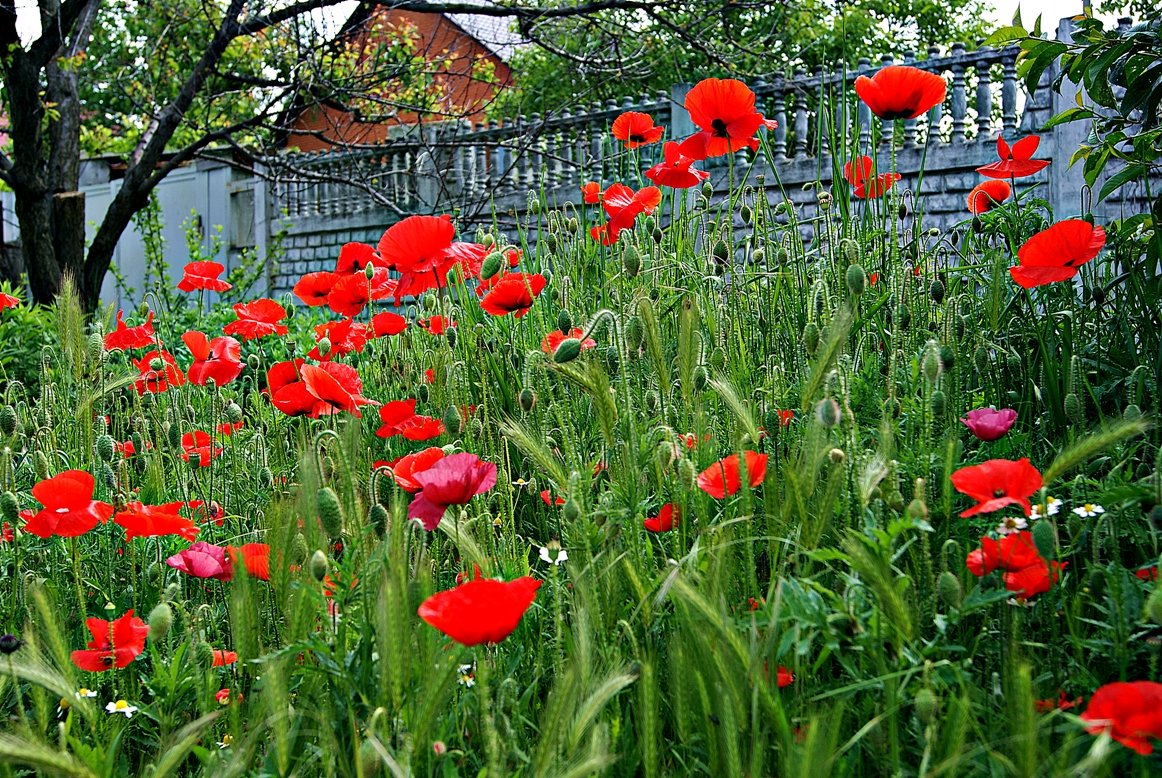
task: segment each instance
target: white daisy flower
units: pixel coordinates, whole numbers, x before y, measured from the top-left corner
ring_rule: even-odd
[[[220,749],[224,749],[229,748],[232,744],[233,739],[231,734],[227,733],[223,735],[223,739],[217,742],[217,744]]]
[[[473,671],[473,666],[470,664],[463,664],[458,667],[459,678],[458,682],[467,688],[472,688],[475,684],[475,680]]]
[[[1054,497],[1050,496],[1046,498],[1045,505],[1038,504],[1034,504],[1029,519],[1034,520],[1039,519],[1046,515],[1050,516],[1057,515],[1061,509],[1062,501]],[[1043,514],[1043,507],[1046,509]]]
[[[97,696],[97,692],[95,690],[91,690],[87,688],[82,687],[75,693],[75,697],[79,700],[83,698],[94,698]]]
[[[1028,527],[1028,521],[1023,517],[1018,516],[1014,517],[1005,517],[998,526],[996,531],[1000,535],[1006,535],[1018,532]]]
[[[568,557],[567,551],[562,547],[558,541],[554,540],[539,548],[539,557],[544,562],[558,566],[567,561]]]
[[[131,705],[123,698],[118,700],[109,702],[106,706],[106,711],[113,714],[122,714],[127,718],[131,718],[138,708]]]
[[[1074,508],[1072,512],[1078,516],[1085,518],[1094,517],[1105,512],[1104,507],[1098,504],[1086,503]]]

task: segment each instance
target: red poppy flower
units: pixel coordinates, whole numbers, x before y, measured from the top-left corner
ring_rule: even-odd
[[[1031,599],[1035,595],[1049,591],[1052,584],[1058,580],[1060,569],[1064,567],[1066,563],[1061,563],[1039,559],[1036,563],[1022,569],[1005,572],[1003,577],[1005,588],[1014,593],[1017,598],[1023,600]]]
[[[1067,698],[1064,690],[1059,690],[1059,696],[1056,700],[1051,698],[1034,701],[1034,710],[1039,713],[1046,713],[1055,710],[1069,710],[1080,706],[1084,702],[1084,697],[1078,697],[1071,700]]]
[[[844,177],[853,187],[853,195],[860,199],[875,199],[881,197],[901,179],[901,175],[894,173],[874,175],[874,161],[870,156],[864,155],[847,162],[844,167]]]
[[[981,464],[962,468],[952,474],[951,480],[956,490],[977,500],[978,504],[960,513],[961,518],[999,510],[1010,505],[1021,505],[1026,516],[1031,513],[1030,497],[1043,486],[1041,475],[1026,457],[1016,461],[997,459],[989,460]]]
[[[119,309],[116,319],[116,329],[112,332],[107,334],[104,339],[104,346],[107,351],[118,350],[130,350],[148,347],[155,342],[155,335],[152,325],[154,313],[149,310],[146,320],[143,324],[132,327],[127,326],[124,321],[124,312]]]
[[[409,440],[422,441],[437,437],[445,431],[441,420],[414,414],[415,399],[402,401],[392,401],[380,407],[379,414],[382,424],[376,433],[378,437],[389,438],[400,435]]]
[[[191,520],[179,515],[178,510],[185,504],[179,501],[162,505],[145,505],[139,502],[130,502],[114,516],[114,523],[126,529],[126,542],[136,537],[156,537],[174,535],[190,541],[195,539],[200,530]]]
[[[223,330],[224,335],[236,335],[244,340],[251,340],[270,335],[284,335],[288,333],[288,327],[280,323],[286,316],[286,311],[279,303],[267,298],[261,298],[250,302],[236,304],[232,307],[239,319],[226,325]]]
[[[988,537],[981,538],[981,547],[969,553],[966,558],[966,566],[973,575],[980,577],[999,569],[1008,572],[1015,572],[1037,564],[1043,560],[1035,545],[1031,531],[1021,531],[1006,535],[998,541]]]
[[[1012,179],[1032,176],[1049,165],[1050,160],[1033,160],[1032,156],[1039,146],[1040,138],[1035,135],[1028,136],[1013,144],[1011,148],[1002,136],[998,134],[997,143],[998,161],[978,168],[977,172],[991,179]]]
[[[794,410],[777,410],[776,412],[779,422],[780,427],[789,427],[794,417]]]
[[[383,311],[372,316],[370,323],[371,332],[373,338],[393,336],[402,333],[408,326],[407,321],[403,316],[389,311]]]
[[[188,331],[181,337],[195,360],[188,370],[189,381],[196,385],[204,385],[212,378],[218,387],[230,383],[240,375],[243,367],[240,357],[241,349],[240,343],[232,337],[224,336],[208,339],[206,335],[197,331]]]
[[[268,544],[258,543],[251,543],[236,547],[232,546],[228,547],[229,558],[232,564],[236,564],[240,561],[250,577],[268,581],[270,576],[269,567],[270,548]]]
[[[79,470],[68,470],[48,479],[42,480],[32,487],[32,496],[45,507],[35,513],[29,510],[22,511],[20,515],[25,522],[24,531],[42,538],[48,538],[54,535],[62,537],[77,537],[90,531],[99,523],[105,523],[112,515],[114,510],[111,504],[92,500],[95,483],[93,476],[87,472]]]
[[[658,142],[664,134],[664,128],[660,126],[655,126],[653,118],[645,113],[633,111],[627,111],[618,116],[611,125],[611,133],[613,138],[624,143],[627,149],[633,149]]]
[[[418,615],[428,624],[462,645],[470,647],[485,643],[500,643],[512,633],[533,601],[541,582],[528,575],[508,582],[477,578],[446,591],[436,593],[425,600],[418,609]]]
[[[559,496],[554,498],[551,491],[548,489],[540,491],[540,497],[547,507],[560,507],[567,503],[565,499]]]
[[[609,218],[605,225],[592,227],[590,233],[593,239],[598,240],[604,245],[613,245],[618,239],[622,230],[631,229],[637,217],[642,214],[651,214],[661,200],[661,191],[655,186],[645,187],[635,193],[630,187],[620,183],[615,183],[606,190],[603,197],[603,206]]]
[[[401,275],[395,294],[397,303],[404,294],[415,295],[434,287],[445,285],[447,273],[457,261],[449,255],[455,231],[449,216],[412,215],[389,227],[382,236],[378,244],[378,253],[385,263]]]
[[[413,476],[414,480],[422,486],[421,490],[409,505],[408,518],[418,520],[426,530],[434,530],[442,518],[448,506],[467,504],[472,497],[489,490],[495,485],[497,477],[497,465],[484,461],[472,453],[457,453],[445,457],[426,470]]]
[[[682,142],[680,149],[682,155],[697,160],[720,156],[745,148],[758,149],[756,134],[760,128],[773,129],[778,125],[772,120],[767,120],[756,109],[755,93],[739,80],[731,79],[707,78],[695,85],[687,95],[685,105],[692,121],[701,131]]]
[[[365,326],[350,319],[329,322],[315,326],[316,346],[306,355],[311,359],[322,362],[349,354],[362,352],[368,340],[367,332]],[[318,345],[325,337],[331,346],[324,355]]]
[[[429,368],[424,371],[424,376],[423,381],[427,384],[434,384],[436,379],[435,372],[433,369]]]
[[[1011,196],[1011,187],[1008,182],[1000,180],[990,180],[981,183],[972,189],[967,198],[967,207],[970,213],[977,215],[984,213],[999,205]]]
[[[738,492],[742,485],[741,478],[742,458],[736,454],[725,458],[705,469],[697,478],[697,485],[705,492],[716,499],[723,499]],[[761,484],[765,478],[768,455],[748,450],[745,454],[745,464],[749,486],[754,489]]]
[[[1162,739],[1162,684],[1148,681],[1116,682],[1104,685],[1095,691],[1081,717],[1087,724],[1087,733],[1092,734],[1108,733],[1112,739],[1142,755],[1149,755],[1153,750],[1152,740]]]
[[[366,275],[361,273],[341,277],[336,281],[327,297],[327,304],[331,310],[342,316],[351,317],[359,315],[370,301],[387,299],[394,293],[398,293],[397,282],[391,279],[388,269],[377,267],[372,270],[372,276],[369,280]]]
[[[195,456],[200,467],[206,467],[224,450],[220,447],[213,445],[213,441],[209,433],[201,430],[196,430],[189,433],[184,433],[181,438],[181,443],[183,451],[182,459],[188,462]]]
[[[300,372],[305,389],[316,401],[310,415],[314,418],[331,415],[345,410],[357,418],[361,417],[360,406],[376,403],[362,396],[362,383],[355,368],[348,365],[332,362],[319,365],[302,364]]]
[[[602,197],[602,193],[599,183],[595,181],[589,181],[581,186],[582,196],[584,204],[596,204],[600,202]]]
[[[323,271],[304,274],[293,288],[293,292],[306,306],[315,307],[327,304],[328,297],[335,284],[341,276],[332,272]]]
[[[177,365],[176,360],[171,353],[154,350],[145,354],[142,358],[133,360],[140,374],[134,384],[135,389],[140,396],[146,393],[158,394],[165,392],[170,388],[184,385],[186,380],[185,375]],[[155,359],[161,360],[161,367],[157,369],[152,368]]]
[[[4,522],[0,528],[0,542],[13,543],[15,538],[14,531],[10,523]]]
[[[1018,251],[1019,266],[1011,267],[1010,272],[1015,282],[1026,289],[1073,278],[1077,274],[1079,267],[1095,258],[1105,244],[1106,234],[1102,226],[1095,226],[1082,219],[1072,219],[1058,222],[1028,239]]]
[[[0,292],[0,310],[11,308],[15,308],[19,306],[20,302],[19,298],[9,294]]]
[[[855,81],[854,88],[858,96],[876,116],[884,120],[913,119],[918,117],[944,101],[948,87],[941,76],[912,67],[892,65],[883,67],[870,78],[861,75]]]
[[[1156,565],[1138,569],[1134,571],[1135,578],[1145,581],[1154,581],[1158,580],[1158,568]]]
[[[663,161],[656,164],[646,171],[646,177],[656,185],[679,189],[689,188],[697,185],[709,177],[709,172],[700,170],[691,169],[696,160],[681,153],[680,144],[674,141],[669,141],[664,144],[663,151]]]
[[[776,676],[778,688],[784,688],[794,682],[794,676],[790,670],[784,666],[779,665],[777,669],[777,674]]]
[[[527,314],[533,303],[546,286],[547,280],[541,274],[507,273],[488,293],[481,301],[481,308],[492,316],[501,316],[511,313],[518,319]]]
[[[314,409],[317,400],[307,389],[305,384],[300,378],[299,370],[304,363],[302,359],[274,363],[267,372],[267,386],[266,391],[274,406],[288,416],[310,415]]]
[[[87,643],[87,650],[72,651],[71,658],[74,664],[83,671],[100,672],[114,667],[119,669],[128,666],[144,649],[149,628],[142,619],[133,616],[134,610],[129,610],[122,616],[111,622],[95,618],[86,618],[86,626],[94,638]]]
[[[367,244],[355,242],[350,242],[341,246],[334,273],[338,276],[350,276],[364,271],[367,265],[375,265],[380,259],[377,254],[375,248]]]
[[[232,566],[227,556],[227,548],[204,542],[198,541],[186,549],[165,559],[167,565],[193,577],[207,579],[230,580],[233,574]]]
[[[224,272],[225,268],[222,264],[210,261],[195,261],[184,265],[183,277],[178,284],[178,289],[185,292],[191,292],[197,290],[204,290],[216,292],[223,292],[233,288],[231,284],[218,277]]]
[[[440,447],[430,447],[420,451],[404,456],[391,463],[390,469],[396,483],[401,489],[410,493],[421,491],[422,484],[415,479],[416,475],[427,470],[437,462],[444,458],[445,454]]]
[[[660,510],[658,516],[646,518],[643,522],[644,529],[654,533],[660,533],[672,531],[680,522],[680,509],[671,503],[666,503]]]
[[[238,656],[236,652],[222,649],[214,649],[213,656],[212,666],[217,667],[224,666],[236,663]]]
[[[567,339],[576,339],[581,340],[584,334],[584,330],[580,328],[574,328],[571,332],[567,334],[558,329],[554,330],[544,337],[541,344],[541,348],[543,352],[550,355],[554,354],[563,341]],[[585,350],[593,348],[597,345],[596,341],[590,338],[585,338],[581,344],[581,349]]]
[[[435,315],[426,319],[422,319],[417,322],[421,329],[434,336],[444,335],[447,330],[456,327],[456,322],[439,315]]]

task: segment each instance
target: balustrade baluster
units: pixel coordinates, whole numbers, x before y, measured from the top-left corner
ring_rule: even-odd
[[[1016,105],[1017,91],[1016,52],[1005,53],[1002,61],[1003,69],[1002,96],[1002,122],[1003,130],[1006,134],[1014,132],[1017,126],[1017,110]]]
[[[933,141],[933,136],[935,136],[935,142],[939,142],[940,126],[942,121],[944,108],[942,103],[935,105],[928,113],[925,131],[925,145]],[[928,56],[929,60],[937,59],[940,55],[940,49],[936,46],[930,46],[928,49]]]
[[[992,119],[992,82],[989,64],[977,64],[976,71],[978,81],[976,105],[977,115],[977,142],[986,143],[992,139],[991,123]],[[981,53],[988,52],[992,49],[980,49]]]
[[[917,144],[917,119],[909,119],[904,121],[903,126],[903,142],[902,144],[904,148],[915,148]],[[914,51],[906,51],[904,54],[904,65],[916,66],[916,55]]]
[[[894,146],[895,140],[894,136],[895,120],[881,120],[882,143],[890,148]],[[881,58],[881,68],[892,65],[894,61],[890,54],[884,54]]]
[[[816,73],[817,88],[816,99],[816,132],[817,136],[816,151],[819,156],[825,156],[830,154],[830,129],[829,125],[830,103],[830,98],[824,71],[821,66]]]
[[[858,141],[857,155],[870,148],[871,141],[871,131],[872,115],[866,103],[856,97],[857,105]],[[858,62],[858,75],[866,75],[870,70],[870,59],[862,56]]]
[[[952,100],[951,108],[952,112],[952,143],[957,144],[964,144],[966,137],[966,122],[967,108],[964,57],[966,50],[964,42],[957,42],[953,44],[951,53],[954,60],[952,65],[953,77]]]
[[[774,96],[771,104],[774,120],[778,123],[774,133],[774,151],[777,159],[787,159],[787,125],[786,102],[785,83],[782,72],[777,72],[776,77],[776,84]]]
[[[794,156],[797,160],[806,158],[807,146],[808,121],[806,95],[803,83],[806,77],[806,72],[802,70],[796,70],[794,75],[795,87],[794,120]]]

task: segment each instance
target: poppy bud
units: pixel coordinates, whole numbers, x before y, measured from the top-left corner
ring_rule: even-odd
[[[1142,414],[1140,407],[1136,404],[1130,404],[1123,410],[1123,418],[1129,421],[1134,421],[1141,418]]]
[[[150,611],[148,619],[149,631],[149,635],[150,639],[156,641],[164,639],[172,626],[174,617],[172,610],[166,603],[159,603]]]
[[[574,324],[571,314],[565,309],[561,309],[557,317],[556,323],[558,330],[564,334],[568,335],[572,332]]]
[[[539,215],[541,212],[541,202],[534,192],[530,192],[527,198],[526,207],[528,214],[533,215]]]
[[[714,190],[713,185],[708,181],[703,184],[701,190],[702,196],[708,199],[712,197]]]
[[[1093,300],[1096,305],[1101,306],[1105,301],[1107,295],[1105,290],[1100,286],[1095,286],[1092,290],[1091,295]]]
[[[433,750],[436,756],[437,757],[441,757],[447,753],[447,745],[442,741],[438,740],[433,742]]]
[[[746,204],[743,204],[740,209],[740,217],[744,225],[745,224],[749,224],[753,217],[753,212],[750,206]]]
[[[442,420],[444,426],[448,434],[454,436],[460,434],[462,425],[462,418],[460,412],[454,405],[450,405],[447,409]]]
[[[383,537],[386,531],[389,515],[385,507],[378,503],[374,503],[369,510],[368,521],[378,536]]]
[[[828,456],[831,463],[838,465],[843,463],[846,458],[845,452],[839,448],[832,448],[829,452]]]
[[[641,256],[638,250],[632,245],[627,245],[622,256],[623,264],[623,268],[627,277],[634,278],[640,273],[641,267]]]
[[[1087,222],[1092,226],[1095,224],[1095,218],[1093,212],[1088,212],[1082,216],[1082,219]]]
[[[223,408],[223,414],[226,420],[230,423],[235,424],[241,421],[243,417],[242,411],[239,405],[234,402],[230,402]]]
[[[342,508],[337,494],[329,487],[321,487],[316,494],[316,505],[318,515],[324,529],[331,539],[338,538],[342,533],[344,522]]]
[[[931,340],[926,343],[924,352],[921,359],[921,371],[926,381],[930,384],[936,384],[942,372],[942,365],[940,357],[939,347],[936,341]]]
[[[712,259],[716,264],[723,265],[729,261],[730,255],[730,250],[725,240],[719,239],[713,244],[712,253]]]
[[[518,401],[521,408],[526,413],[531,412],[535,406],[537,397],[535,393],[530,388],[523,388],[518,397]]]
[[[21,648],[23,642],[15,636],[10,634],[5,634],[0,637],[0,654],[11,655]]]
[[[851,295],[857,297],[863,294],[865,290],[867,281],[866,273],[860,265],[853,264],[848,267],[846,274],[846,284]]]
[[[902,303],[897,307],[895,316],[901,330],[905,330],[909,328],[911,320],[911,310],[904,304]]]
[[[429,399],[430,395],[429,389],[426,385],[422,384],[417,388],[416,395],[417,400],[421,403],[427,403]]]
[[[130,442],[132,443],[134,452],[139,453],[144,452],[144,439],[141,433],[135,430],[130,436]]]
[[[955,353],[952,347],[946,344],[940,347],[939,354],[942,367],[945,370],[952,370],[956,363]]]
[[[565,338],[558,346],[554,352],[553,357],[553,361],[558,364],[563,364],[571,361],[577,358],[581,351],[582,342],[576,338]]]
[[[930,298],[937,304],[941,304],[945,296],[945,288],[943,283],[938,278],[932,282],[929,290]]]
[[[941,390],[937,390],[932,393],[930,400],[931,409],[935,417],[943,417],[947,408],[947,398],[945,393]]]
[[[990,356],[986,347],[979,345],[973,354],[973,363],[979,373],[987,373],[990,361]]]
[[[898,209],[898,219],[902,220],[908,217],[908,211],[906,205],[900,202]]]
[[[651,390],[646,392],[645,397],[645,401],[646,409],[651,413],[656,413],[660,406],[660,397],[657,391]]]
[[[106,462],[111,461],[115,454],[115,442],[111,436],[107,434],[103,434],[97,438],[95,447],[98,458]]]
[[[449,328],[444,334],[444,336],[449,346],[449,348],[454,349],[457,343],[458,337],[456,329]]]
[[[686,458],[679,459],[678,468],[679,480],[686,489],[693,489],[696,483],[698,475],[697,469],[693,462]]]
[[[104,362],[106,353],[104,347],[102,334],[99,332],[93,332],[88,336],[87,343],[87,360],[94,365],[100,365]]]
[[[50,477],[51,473],[51,465],[47,457],[44,452],[38,450],[34,458],[34,467],[38,480],[44,480]]]
[[[938,700],[934,692],[927,688],[922,688],[916,694],[913,700],[917,717],[922,724],[926,725],[930,723],[936,715],[938,708]]]
[[[984,224],[982,220],[979,215],[974,215],[971,224],[973,233],[978,234],[982,233],[984,229]]]
[[[764,264],[766,257],[764,248],[758,247],[753,250],[752,256],[753,262],[759,265]]]
[[[774,215],[783,215],[787,210],[787,201],[781,201],[775,205],[774,210]]]
[[[264,489],[269,489],[273,487],[274,479],[272,470],[268,466],[263,466],[259,471],[259,482]]]
[[[611,347],[601,350],[604,364],[611,376],[616,376],[620,369],[620,356],[616,347]]]
[[[1162,625],[1162,588],[1155,588],[1149,596],[1145,605],[1145,614],[1148,619],[1157,625]]]
[[[169,445],[175,448],[180,448],[182,436],[180,428],[177,423],[170,421],[164,423],[163,428]]]
[[[195,644],[194,649],[194,657],[198,665],[204,669],[212,668],[215,656],[215,652],[212,646],[208,643],[203,641]]]
[[[329,481],[334,478],[336,471],[336,464],[334,460],[331,456],[327,455],[322,458],[321,467],[321,472],[323,479]]]
[[[658,444],[655,452],[657,464],[661,470],[665,471],[673,464],[677,451],[676,445],[668,441],[663,441]]]
[[[808,322],[805,326],[802,334],[804,346],[809,356],[815,353],[818,346],[820,337],[820,331],[818,325],[814,322]]]
[[[832,198],[831,193],[824,191],[822,191],[817,194],[817,200],[820,210],[825,211],[829,211],[831,206]]]
[[[311,556],[308,567],[311,576],[318,582],[322,582],[327,575],[328,571],[328,561],[324,551],[316,549]]]
[[[581,510],[580,506],[574,498],[570,496],[562,507],[562,516],[569,522],[577,522],[581,517]]]
[[[19,512],[19,504],[15,495],[10,491],[5,491],[0,496],[0,515],[6,520],[11,522],[17,519]]]
[[[1049,560],[1056,558],[1056,540],[1054,526],[1051,521],[1046,518],[1034,524],[1032,531],[1033,540],[1038,552],[1044,559]]]
[[[9,405],[5,405],[0,410],[0,432],[6,436],[14,434],[16,430],[18,421],[15,409]]]
[[[839,424],[841,420],[841,412],[838,402],[832,398],[824,398],[817,403],[815,410],[815,415],[818,422],[826,428],[833,428]]]
[[[250,354],[247,359],[247,363],[248,367],[252,370],[258,370],[261,365],[261,358],[256,354]]]
[[[576,233],[580,227],[579,220],[575,217],[570,217],[565,223],[566,228],[568,232],[572,233]]]
[[[154,371],[158,371],[162,370],[165,366],[164,360],[160,357],[154,357],[149,361],[149,366],[150,370]]]
[[[327,337],[322,337],[317,344],[317,350],[322,357],[326,357],[330,354],[332,346],[330,339]]]
[[[726,352],[721,346],[717,346],[711,351],[709,359],[710,365],[717,370],[720,370],[724,368],[726,363]]]
[[[1064,399],[1064,411],[1067,417],[1076,423],[1080,423],[1084,421],[1084,414],[1083,405],[1078,394],[1074,392],[1069,392]]]
[[[694,389],[699,392],[703,391],[708,383],[708,372],[705,365],[697,365],[694,369],[692,376]]]
[[[489,279],[495,276],[500,272],[504,262],[504,256],[499,252],[492,252],[485,257],[481,266],[480,275],[481,279]]]
[[[661,244],[664,238],[664,233],[660,228],[656,228],[650,233],[652,241],[656,244]]]
[[[937,592],[942,602],[949,608],[959,608],[961,604],[963,596],[963,590],[959,578],[953,573],[947,570],[938,575],[937,584]]]
[[[1022,361],[1019,355],[1015,353],[1011,353],[1007,355],[1006,362],[1006,366],[1009,372],[1015,374],[1021,370],[1022,366]]]
[[[309,550],[307,542],[302,532],[297,532],[292,540],[290,558],[292,564],[301,565],[307,558]]]
[[[428,292],[421,297],[421,306],[424,311],[430,312],[435,310],[438,305],[438,299],[434,293]]]
[[[644,345],[644,325],[640,317],[635,314],[627,320],[625,328],[625,336],[627,348],[632,352],[638,351]]]
[[[559,247],[559,239],[555,233],[549,233],[544,236],[545,245],[549,253],[555,253]]]
[[[496,237],[490,233],[483,232],[478,235],[478,242],[486,247],[491,247],[496,244]]]

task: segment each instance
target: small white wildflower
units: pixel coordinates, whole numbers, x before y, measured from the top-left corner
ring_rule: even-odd
[[[1058,514],[1062,505],[1062,501],[1054,497],[1048,496],[1045,502],[1046,513],[1042,513],[1042,504],[1036,504],[1032,506],[1032,511],[1030,516],[1030,520],[1036,520],[1041,518],[1045,515],[1052,516]]]
[[[139,709],[131,705],[124,699],[108,702],[105,709],[108,713],[115,714],[122,714],[127,718],[132,718],[132,715]]]
[[[1006,535],[1021,531],[1027,528],[1029,522],[1023,517],[1018,516],[1014,517],[1005,517],[998,526],[996,530],[999,535]]]
[[[217,744],[220,749],[224,749],[229,748],[232,744],[233,739],[231,734],[227,733],[223,735],[223,739],[217,742]]]
[[[554,540],[539,548],[539,556],[541,560],[547,563],[559,566],[568,559],[567,551],[562,547],[558,541]]]
[[[472,672],[473,666],[470,664],[463,664],[458,667],[459,678],[458,682],[467,688],[472,688],[475,684],[474,672]]]
[[[1080,517],[1085,518],[1093,517],[1104,513],[1105,511],[1104,507],[1098,504],[1086,503],[1073,509],[1073,513]]]
[[[1022,599],[1014,597],[1007,600],[1007,603],[1011,606],[1017,607],[1032,608],[1035,604],[1032,600],[1026,599]]]
[[[79,700],[83,698],[93,698],[97,696],[97,692],[95,690],[91,690],[87,688],[82,687],[75,693],[75,697]]]

